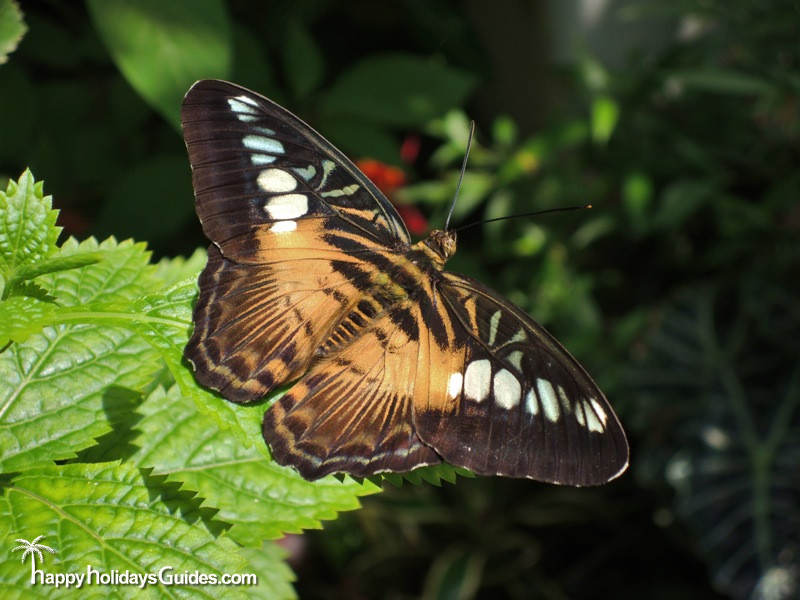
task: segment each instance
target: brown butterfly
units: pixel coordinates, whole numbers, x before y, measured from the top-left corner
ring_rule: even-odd
[[[604,395],[579,364],[548,332],[500,295],[473,279],[444,271],[444,263],[456,251],[456,233],[436,230],[424,241],[414,244],[396,210],[350,160],[301,120],[268,99],[228,82],[204,79],[189,89],[182,107],[182,125],[191,165],[198,217],[211,242],[194,313],[194,331],[184,351],[199,382],[237,403],[255,402],[280,385],[297,381],[264,415],[263,434],[277,463],[294,466],[307,480],[338,472],[363,477],[386,471],[400,472],[445,461],[483,475],[504,475],[572,485],[596,485],[617,477],[628,465],[628,447],[623,430]]]

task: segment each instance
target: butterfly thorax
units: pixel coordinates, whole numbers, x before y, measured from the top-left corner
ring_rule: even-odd
[[[438,270],[443,270],[444,264],[456,251],[456,233],[453,231],[435,230],[426,239],[413,246],[411,250],[419,250],[425,255],[433,266]]]

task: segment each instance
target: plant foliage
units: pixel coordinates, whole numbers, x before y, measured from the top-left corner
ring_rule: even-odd
[[[76,572],[88,562],[101,571],[122,570],[152,574],[162,567],[215,574],[257,572],[262,584],[251,591],[271,598],[292,597],[290,571],[280,563],[281,553],[269,548],[255,554],[244,547],[259,548],[284,534],[320,526],[320,521],[359,506],[358,497],[378,490],[374,484],[330,477],[315,483],[306,482],[293,471],[271,463],[258,427],[265,406],[235,407],[196,385],[180,357],[187,339],[201,256],[153,264],[143,243],[68,239],[58,247],[54,210],[29,171],[0,195],[0,246],[5,297],[0,301],[0,339],[7,340],[0,358],[0,468],[6,483],[0,505],[1,538],[45,536],[59,551],[47,564],[49,572]],[[3,585],[8,592],[28,589],[27,571],[3,566]],[[248,591],[229,589],[225,597],[244,597]],[[184,592],[205,597],[203,588],[185,587]],[[123,588],[123,595],[136,596],[137,587]],[[17,557],[3,557],[9,566]]]

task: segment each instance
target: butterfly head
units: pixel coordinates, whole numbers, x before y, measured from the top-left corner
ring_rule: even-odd
[[[456,231],[434,230],[423,243],[433,254],[432,259],[437,263],[443,264],[448,259],[456,252]]]

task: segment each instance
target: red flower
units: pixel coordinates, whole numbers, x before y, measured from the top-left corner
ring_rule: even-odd
[[[404,172],[399,168],[385,164],[375,159],[367,158],[356,161],[357,165],[372,182],[387,196],[394,192],[397,188],[405,184],[406,181]]]
[[[421,145],[421,140],[419,135],[414,133],[410,133],[405,138],[402,144],[400,151],[401,158],[405,163],[410,164],[414,163],[418,159]]]

